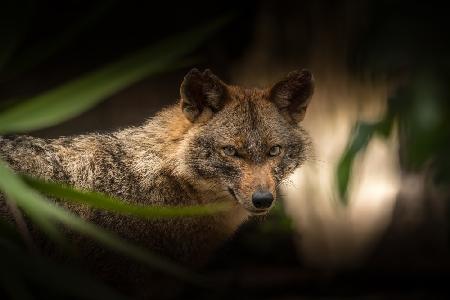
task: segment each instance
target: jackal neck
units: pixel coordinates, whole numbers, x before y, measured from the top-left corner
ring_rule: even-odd
[[[153,177],[162,173],[169,174],[177,178],[181,179],[180,166],[184,157],[183,152],[187,141],[192,132],[198,124],[191,123],[182,113],[178,105],[174,105],[163,110],[154,117],[150,119],[141,126],[133,127],[117,132],[116,136],[122,140],[130,157],[130,166],[133,171],[141,177],[144,185],[151,181]]]

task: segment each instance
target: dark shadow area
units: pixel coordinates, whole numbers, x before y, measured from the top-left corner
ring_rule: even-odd
[[[388,87],[386,97],[393,101],[399,124],[415,124],[399,134],[401,173],[425,174],[426,182],[417,214],[410,214],[410,198],[399,196],[393,209],[392,220],[361,263],[349,269],[320,268],[306,263],[301,251],[302,234],[280,206],[268,216],[245,223],[203,269],[201,273],[223,284],[224,288],[208,289],[187,285],[175,293],[177,298],[214,299],[443,299],[450,294],[447,281],[450,270],[448,202],[450,198],[449,188],[450,92],[448,85],[450,73],[449,19],[443,5],[402,1],[366,1],[362,3],[347,1],[222,1],[205,3],[188,1],[179,2],[85,1],[30,1],[7,1],[0,6],[0,29],[17,40],[14,52],[0,73],[0,108],[9,107],[23,99],[59,85],[176,33],[180,33],[220,17],[230,15],[230,21],[191,54],[192,64],[149,77],[118,92],[85,113],[55,126],[27,133],[32,136],[50,138],[94,132],[105,132],[140,124],[165,107],[178,101],[180,84],[187,72],[193,67],[212,70],[230,84],[260,85],[282,72],[304,67],[327,70],[328,66],[340,65],[351,78],[370,80],[386,79]],[[428,131],[418,120],[409,118],[414,96],[420,94],[424,102],[418,102],[419,111],[435,120],[437,112],[443,121]],[[436,110],[427,110],[429,91],[422,93],[414,88],[422,82],[432,82],[436,88]],[[49,299],[45,287],[37,286],[37,298]],[[21,17],[1,15],[2,5],[15,12]],[[432,74],[423,80],[423,74]]]

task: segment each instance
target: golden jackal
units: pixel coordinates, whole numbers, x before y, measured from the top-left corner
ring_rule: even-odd
[[[150,220],[137,219],[87,208],[70,206],[69,208],[84,218],[111,230],[130,240],[182,261],[194,262],[204,259],[215,248],[235,231],[249,216],[267,213],[277,196],[277,186],[308,158],[309,137],[298,123],[303,120],[307,106],[313,92],[313,81],[311,73],[305,70],[291,72],[284,79],[267,89],[249,88],[227,85],[208,70],[203,72],[193,69],[185,77],[180,87],[181,102],[162,111],[141,126],[129,128],[106,134],[92,134],[52,139],[42,139],[24,136],[6,137],[0,138],[0,155],[16,171],[48,179],[64,182],[79,188],[97,191],[119,197],[129,202],[150,205],[190,205],[226,201],[232,203],[232,208],[229,212],[214,216]],[[0,199],[0,214],[7,215],[8,211],[4,201]]]

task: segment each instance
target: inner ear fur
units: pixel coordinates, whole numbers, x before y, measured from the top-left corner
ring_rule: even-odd
[[[207,68],[203,73],[194,68],[185,76],[180,88],[181,104],[181,108],[186,118],[192,122],[195,122],[204,111],[208,110],[214,113],[222,109],[227,98],[228,93],[226,85],[215,75]]]
[[[269,98],[278,108],[282,114],[286,116],[289,120],[295,123],[301,122],[305,116],[307,107],[310,101],[314,91],[314,79],[312,74],[309,70],[304,69],[291,72],[282,80],[278,82],[270,89]]]

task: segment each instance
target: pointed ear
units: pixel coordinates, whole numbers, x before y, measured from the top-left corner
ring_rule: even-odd
[[[180,88],[181,102],[181,108],[186,118],[193,122],[203,113],[209,113],[209,116],[218,111],[223,107],[228,94],[227,86],[215,75],[208,69],[202,73],[197,69],[192,69],[184,78]]]
[[[305,116],[307,107],[314,91],[314,80],[310,71],[304,69],[291,72],[282,80],[275,84],[270,90],[269,96],[271,101],[276,104],[282,114],[286,116],[291,122],[297,123],[303,120]]]

